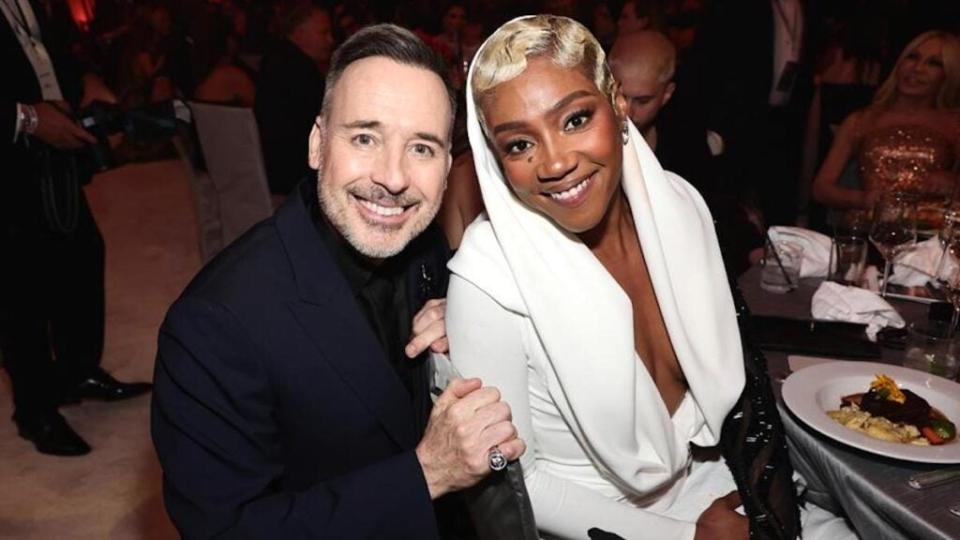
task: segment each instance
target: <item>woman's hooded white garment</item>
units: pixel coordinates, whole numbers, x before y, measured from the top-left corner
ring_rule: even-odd
[[[546,378],[548,395],[569,430],[595,467],[597,476],[628,497],[640,500],[654,493],[670,498],[668,487],[683,475],[691,459],[687,442],[709,447],[718,443],[724,419],[740,395],[744,384],[743,358],[735,311],[709,211],[697,191],[676,175],[665,172],[637,130],[630,124],[629,141],[623,148],[623,189],[628,199],[647,266],[669,336],[690,390],[677,414],[685,410],[695,419],[678,430],[634,347],[632,305],[624,291],[579,238],[563,230],[545,216],[523,205],[510,189],[480,127],[471,89],[472,69],[467,82],[468,132],[486,211],[469,228],[459,251],[449,265],[455,282],[462,279],[492,298],[506,313],[528,319],[552,371]],[[457,336],[470,334],[470,305],[460,305],[452,284],[448,313],[461,314],[448,321],[452,360],[458,364]],[[504,362],[523,362],[524,358],[489,358],[489,370]],[[465,341],[497,340],[500,336],[476,336]]]

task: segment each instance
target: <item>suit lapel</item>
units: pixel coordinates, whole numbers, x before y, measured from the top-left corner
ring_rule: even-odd
[[[298,188],[277,213],[276,224],[292,266],[300,299],[290,303],[290,308],[307,336],[322,354],[324,360],[338,372],[343,381],[361,400],[376,417],[388,434],[403,448],[413,448],[417,440],[410,398],[389,362],[376,337],[365,320],[345,278],[326,249],[306,209],[301,192]]]
[[[367,407],[377,418],[387,433],[403,448],[412,448],[417,440],[410,398],[388,361],[375,336],[362,316],[354,299],[345,295],[340,302],[332,302],[324,306],[303,302],[292,303],[291,309],[306,334],[322,354],[325,361],[337,371],[345,384],[353,390]]]
[[[414,239],[404,252],[402,262],[407,269],[404,278],[405,295],[406,301],[401,312],[402,321],[410,322],[415,314],[430,299],[441,298],[445,295],[447,282],[446,262],[449,257],[445,247],[447,243],[437,227],[430,226],[418,238]],[[432,372],[429,360],[429,349],[410,361],[415,383],[421,388],[426,389],[432,386]],[[425,390],[414,396],[413,406],[417,429],[422,431],[426,426],[432,406],[430,394]]]

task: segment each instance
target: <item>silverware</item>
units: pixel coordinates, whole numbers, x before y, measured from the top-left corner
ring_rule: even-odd
[[[952,467],[911,475],[906,482],[912,488],[920,490],[937,486],[957,480],[960,480],[960,467]],[[960,517],[960,505],[949,509]],[[954,508],[958,511],[954,512]]]
[[[948,508],[948,511],[952,514],[956,516],[960,517],[960,505],[953,505]]]

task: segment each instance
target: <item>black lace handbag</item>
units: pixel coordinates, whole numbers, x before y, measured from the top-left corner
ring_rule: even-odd
[[[744,350],[746,382],[741,398],[724,421],[721,436],[721,451],[735,479],[746,514],[750,520],[750,539],[792,540],[800,535],[799,509],[793,479],[793,469],[788,453],[784,428],[779,415],[767,370],[766,358],[754,344],[749,310],[738,287],[734,284],[732,288]]]

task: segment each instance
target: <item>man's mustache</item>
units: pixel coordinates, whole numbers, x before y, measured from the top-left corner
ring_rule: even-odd
[[[421,199],[412,194],[408,191],[398,194],[391,193],[382,186],[375,184],[352,187],[349,191],[351,195],[384,206],[410,206],[421,202]]]

